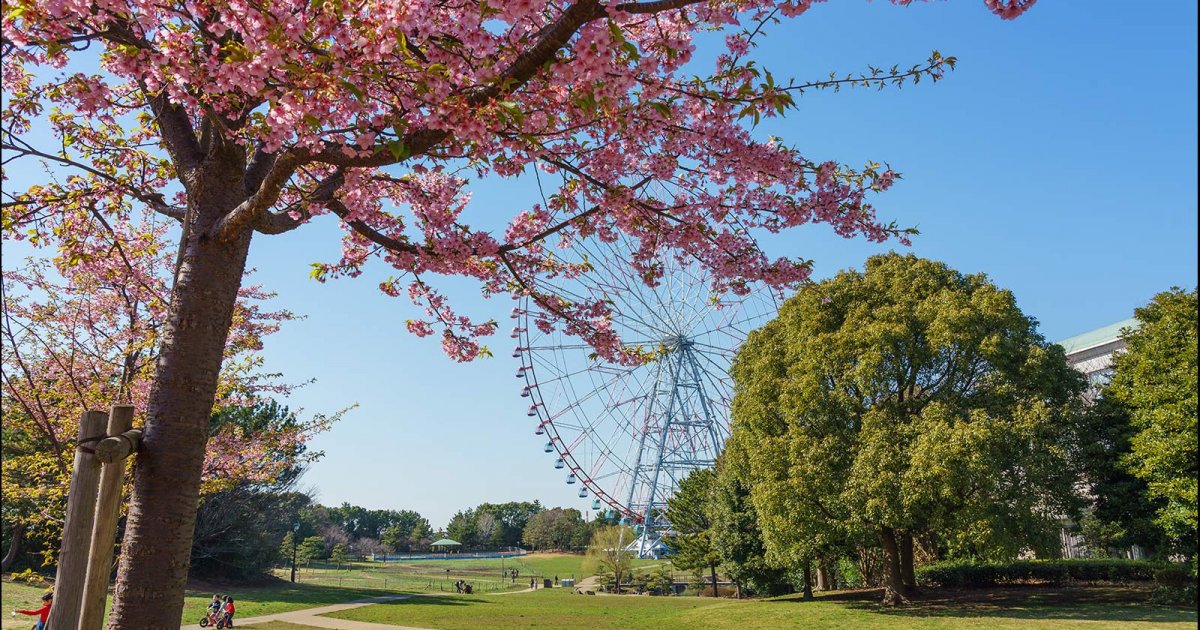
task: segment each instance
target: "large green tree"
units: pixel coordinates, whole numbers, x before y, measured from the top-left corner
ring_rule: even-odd
[[[676,534],[672,537],[669,544],[672,549],[672,562],[677,568],[685,570],[708,570],[712,580],[713,597],[717,597],[717,566],[721,560],[714,546],[713,537],[712,507],[717,475],[714,469],[696,469],[681,481],[677,490],[668,501],[667,518]]]
[[[1027,547],[1048,554],[1055,548],[1054,526],[1060,516],[1075,513],[1074,475],[1066,457],[1074,438],[1074,405],[1083,389],[1083,378],[1067,365],[1062,348],[1047,343],[1017,306],[1013,294],[994,285],[982,274],[964,275],[941,263],[908,255],[889,254],[869,258],[863,271],[847,271],[805,288],[783,305],[777,318],[751,335],[735,361],[734,431],[750,448],[751,491],[769,555],[807,560],[857,527],[871,530],[887,557],[887,602],[898,602],[914,590],[914,539],[934,541],[931,554],[1010,556]]]
[[[768,564],[757,513],[750,498],[750,489],[748,479],[748,457],[736,441],[728,440],[718,463],[709,508],[712,531],[712,548],[718,559],[721,571],[734,581],[738,588],[739,598],[745,590],[752,594],[782,594],[790,588],[786,570]]]
[[[1149,304],[1134,313],[1142,326],[1125,334],[1126,351],[1114,357],[1114,377],[1103,394],[1127,409],[1135,433],[1131,440],[1131,451],[1124,461],[1132,473],[1147,483],[1150,496],[1164,503],[1157,513],[1157,522],[1171,536],[1191,540],[1189,555],[1194,555],[1197,524],[1197,292],[1175,288],[1155,296]]]
[[[1174,551],[1172,541],[1155,522],[1158,512],[1165,503],[1161,498],[1151,496],[1146,481],[1132,474],[1125,463],[1136,431],[1127,409],[1114,399],[1100,396],[1082,417],[1081,432],[1088,439],[1081,440],[1076,458],[1088,490],[1091,502],[1080,521],[1080,530],[1088,547],[1096,554],[1107,555],[1137,545],[1150,557],[1165,557]]]

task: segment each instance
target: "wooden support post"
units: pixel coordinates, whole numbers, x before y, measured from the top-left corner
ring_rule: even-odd
[[[142,429],[131,429],[121,434],[105,438],[96,445],[95,454],[96,459],[105,464],[117,462],[127,457],[137,450],[142,434]]]
[[[54,589],[54,601],[48,623],[57,628],[76,628],[83,593],[95,507],[97,487],[100,477],[100,465],[91,451],[95,444],[94,438],[103,437],[108,414],[98,411],[86,411],[81,416],[72,475],[68,489],[67,506]]]
[[[101,630],[109,579],[112,568],[113,551],[122,496],[125,459],[121,458],[103,465],[90,546],[83,600],[80,612],[79,630]],[[114,405],[111,409],[107,431],[108,436],[121,436],[131,429],[134,407],[127,405]],[[110,437],[104,441],[122,439]],[[133,452],[131,447],[125,456]]]

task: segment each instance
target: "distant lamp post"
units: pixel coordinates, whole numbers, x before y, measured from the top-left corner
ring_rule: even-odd
[[[293,525],[293,542],[291,562],[291,572],[290,581],[295,584],[296,581],[297,552],[298,542],[298,536],[300,528],[300,522]]]

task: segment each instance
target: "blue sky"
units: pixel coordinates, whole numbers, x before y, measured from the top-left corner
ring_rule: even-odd
[[[837,0],[773,27],[753,55],[777,76],[810,79],[877,66],[918,64],[934,49],[959,58],[958,70],[937,84],[804,95],[786,119],[765,122],[760,131],[782,137],[817,160],[834,159],[853,165],[885,160],[905,178],[875,202],[881,216],[922,230],[911,248],[843,240],[822,226],[803,229],[766,243],[771,252],[815,259],[818,279],[860,264],[868,255],[896,248],[944,261],[965,272],[986,272],[995,282],[1014,291],[1023,310],[1038,319],[1047,338],[1060,339],[1125,318],[1155,293],[1175,285],[1193,288],[1197,283],[1196,8],[1195,2],[1041,2],[1020,19],[1006,23],[991,15],[980,0],[962,0],[898,7],[879,1]],[[250,255],[255,281],[280,293],[275,305],[306,315],[267,341],[267,368],[296,380],[317,379],[285,402],[310,412],[330,412],[356,402],[358,407],[313,445],[327,454],[304,477],[326,505],[345,501],[373,508],[415,509],[442,526],[455,511],[484,501],[539,500],[548,504],[589,508],[555,469],[525,413],[507,331],[510,299],[481,300],[468,282],[450,281],[442,284],[464,310],[501,321],[501,333],[491,342],[496,358],[458,365],[443,356],[436,339],[416,339],[404,331],[405,320],[416,315],[406,299],[387,298],[375,288],[387,270],[320,285],[308,279],[309,263],[338,259],[337,227],[325,220],[280,237],[257,236]],[[528,205],[535,189],[528,183],[481,182],[474,187],[473,218],[489,225]]]

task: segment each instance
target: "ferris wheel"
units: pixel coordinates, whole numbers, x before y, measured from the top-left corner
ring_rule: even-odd
[[[661,536],[671,529],[665,517],[666,502],[690,471],[713,466],[728,434],[732,385],[728,368],[749,331],[766,322],[778,309],[773,293],[763,288],[744,295],[712,296],[707,276],[698,264],[683,262],[672,255],[658,258],[664,274],[656,286],[648,286],[629,261],[631,248],[621,243],[594,242],[574,244],[572,254],[589,263],[592,271],[574,278],[540,283],[538,288],[574,300],[605,300],[612,311],[613,328],[626,347],[634,347],[653,358],[639,365],[622,365],[600,358],[589,345],[555,327],[547,333],[536,324],[544,315],[526,299],[511,314],[517,323],[511,334],[518,341],[513,356],[522,362],[515,375],[524,383],[520,395],[529,401],[527,416],[535,419],[534,432],[543,439],[543,449],[569,485],[577,485],[579,498],[592,498],[591,507],[633,525],[638,538],[629,546],[639,557],[658,556],[664,549]]]

